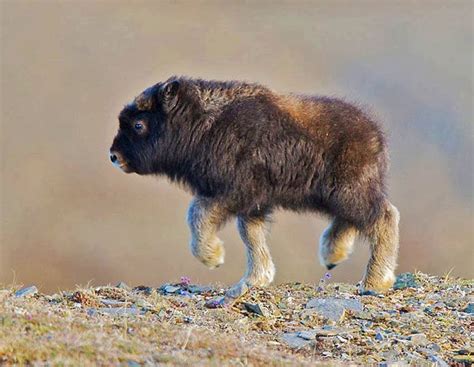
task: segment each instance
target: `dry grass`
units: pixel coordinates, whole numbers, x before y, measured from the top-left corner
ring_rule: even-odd
[[[317,290],[314,285],[284,284],[264,290],[255,290],[230,309],[208,309],[205,305],[206,300],[222,293],[221,289],[192,293],[186,284],[178,284],[177,294],[170,295],[163,291],[146,287],[131,289],[112,287],[84,288],[52,295],[37,294],[25,297],[16,297],[15,292],[20,287],[5,287],[0,290],[0,364],[35,364],[47,362],[53,365],[185,365],[200,366],[242,365],[265,366],[296,365],[335,365],[351,363],[362,365],[396,359],[412,363],[430,363],[428,350],[437,344],[436,355],[450,363],[469,364],[470,342],[469,335],[472,319],[463,309],[472,301],[473,281],[460,279],[433,277],[418,273],[415,277],[420,287],[393,291],[384,297],[358,297],[354,286],[343,284],[329,284]],[[363,314],[348,313],[338,322],[331,322],[304,310],[309,298],[328,296],[348,297],[360,300],[364,306]],[[331,325],[350,330],[349,335],[318,338],[308,346],[300,349],[292,349],[280,340],[283,333],[317,328],[325,325]],[[430,345],[414,345],[407,339],[415,332],[425,334]],[[245,309],[243,301],[259,305],[264,311],[265,316],[260,316]],[[384,333],[384,340],[376,341],[375,333]]]

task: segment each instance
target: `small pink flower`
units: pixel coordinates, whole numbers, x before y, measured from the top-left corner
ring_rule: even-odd
[[[186,286],[190,284],[191,283],[191,279],[190,278],[186,276],[182,276],[180,279],[180,281],[182,285],[186,285]]]

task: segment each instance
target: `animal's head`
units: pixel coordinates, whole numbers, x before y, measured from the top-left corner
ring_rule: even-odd
[[[126,173],[149,174],[158,173],[162,170],[162,166],[169,160],[173,150],[173,144],[178,144],[177,136],[184,127],[183,121],[193,116],[183,116],[181,105],[190,103],[186,90],[185,81],[177,78],[171,78],[166,82],[157,84],[147,89],[142,93],[131,103],[125,106],[119,115],[119,129],[110,149],[110,159],[114,165]]]

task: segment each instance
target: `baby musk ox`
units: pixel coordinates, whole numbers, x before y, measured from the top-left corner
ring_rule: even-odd
[[[190,247],[193,255],[211,269],[224,263],[224,247],[216,232],[230,219],[236,216],[239,233],[246,247],[248,263],[246,273],[238,283],[227,291],[225,299],[230,302],[254,286],[267,286],[274,279],[275,269],[265,238],[266,225],[273,211],[279,208],[302,212],[320,212],[330,217],[332,221],[319,240],[319,254],[321,263],[330,269],[349,257],[357,235],[367,238],[370,244],[371,255],[361,287],[361,293],[381,292],[392,286],[397,259],[399,213],[387,198],[385,183],[388,159],[386,141],[378,124],[360,109],[339,99],[315,96],[278,94],[261,85],[236,81],[210,81],[181,77],[172,77],[145,90],[121,111],[119,117],[119,130],[110,150],[110,160],[124,172],[142,175],[164,175],[188,188],[194,195],[187,218],[191,233]]]

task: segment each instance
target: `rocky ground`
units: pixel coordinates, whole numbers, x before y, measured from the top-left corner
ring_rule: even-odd
[[[332,283],[328,274],[316,285],[294,283],[254,290],[230,307],[211,309],[214,297],[224,294],[222,288],[193,285],[188,278],[182,278],[180,282],[155,288],[143,286],[132,288],[123,283],[113,286],[80,289],[49,295],[39,293],[36,287],[0,287],[0,364],[97,365],[122,365],[127,366],[150,365],[253,365],[257,366],[280,365],[374,365],[471,366],[473,359],[472,339],[474,328],[474,280],[406,273],[398,277],[395,289],[384,295],[359,296],[354,285]]]

